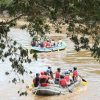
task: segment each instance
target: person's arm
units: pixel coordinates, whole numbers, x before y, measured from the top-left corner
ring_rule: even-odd
[[[67,88],[68,87],[66,79],[65,80]]]

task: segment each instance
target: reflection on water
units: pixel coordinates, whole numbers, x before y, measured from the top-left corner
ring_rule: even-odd
[[[22,83],[15,84],[9,83],[9,79],[10,80],[14,77],[14,73],[13,72],[11,76],[5,76],[4,72],[10,70],[10,62],[0,63],[0,100],[100,100],[98,99],[100,96],[100,89],[97,87],[100,87],[100,65],[95,59],[91,57],[91,55],[89,51],[82,51],[78,52],[74,51],[73,46],[74,45],[68,38],[67,40],[65,35],[62,35],[62,37],[67,44],[67,49],[60,51],[45,53],[38,53],[38,61],[35,61],[33,58],[31,64],[25,64],[25,68],[28,70],[32,70],[35,74],[35,72],[39,72],[47,69],[48,65],[51,66],[55,72],[57,67],[61,67],[62,71],[68,69],[72,68],[73,66],[77,66],[80,74],[87,80],[89,85],[88,86],[87,88],[82,86],[80,90],[74,90],[73,93],[69,93],[65,95],[57,96],[53,96],[49,97],[32,95],[31,91],[30,93],[29,91],[29,95],[25,97],[24,96],[20,97],[18,96],[17,92],[19,89],[26,90],[25,86],[28,85],[30,85],[32,82],[32,77],[34,77],[34,73],[31,78],[27,75],[25,75],[23,76],[25,80],[25,84],[20,84]],[[11,31],[9,34],[9,35],[12,39],[17,40],[19,44],[26,48],[29,48],[30,46],[31,37],[29,36],[25,30],[13,29],[11,29]],[[61,38],[61,35],[60,36]],[[58,37],[59,39],[59,36]]]

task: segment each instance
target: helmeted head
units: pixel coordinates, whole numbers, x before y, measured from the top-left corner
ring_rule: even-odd
[[[66,71],[67,74],[71,74],[70,73],[69,69],[68,71]]]
[[[57,71],[60,72],[62,70],[59,68],[57,68]]]
[[[73,67],[73,70],[76,71],[77,69],[77,67]]]
[[[41,75],[44,75],[44,72],[41,72]]]
[[[41,74],[37,73],[36,72],[36,76],[39,76]]]
[[[47,73],[50,73],[50,69],[47,69]]]
[[[49,69],[52,67],[48,66],[48,70]]]
[[[64,75],[60,75],[60,78],[63,79],[64,79]]]
[[[70,73],[70,71],[68,69],[65,73],[65,75],[69,75]]]

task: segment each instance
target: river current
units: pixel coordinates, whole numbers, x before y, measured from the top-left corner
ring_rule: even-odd
[[[65,50],[53,52],[43,53],[38,53],[38,60],[36,61],[32,58],[31,54],[30,56],[32,60],[33,61],[29,64],[23,64],[25,65],[25,69],[30,70],[34,73],[31,76],[25,75],[21,78],[24,78],[25,82],[25,84],[20,83],[20,82],[16,84],[13,84],[9,81],[13,80],[11,79],[17,75],[12,72],[10,76],[6,76],[5,73],[6,71],[10,71],[11,69],[10,65],[12,64],[7,60],[4,63],[0,62],[0,100],[100,100],[100,63],[99,63],[92,57],[90,52],[85,50],[78,52],[77,53],[74,49],[74,45],[67,37],[66,39],[66,35],[62,34],[58,34],[54,35],[51,34],[50,36],[55,39],[61,38],[66,42],[67,46],[67,47]],[[51,96],[47,97],[43,96],[39,96],[33,95],[29,90],[28,95],[29,96],[22,96],[20,97],[17,92],[18,90],[25,91],[26,87],[26,85],[28,85],[30,86],[32,82],[32,78],[33,78],[35,73],[38,72],[45,71],[49,65],[50,66],[51,66],[53,71],[56,71],[57,68],[60,67],[62,71],[69,69],[71,69],[75,66],[77,67],[80,74],[83,77],[88,81],[88,86],[86,87],[81,87],[80,90],[74,90],[73,93],[69,93],[65,95],[57,96]],[[30,48],[30,46],[31,38],[27,31],[25,30],[15,29],[11,29],[9,33],[10,39],[11,37],[14,41],[15,40],[25,48],[31,49]]]

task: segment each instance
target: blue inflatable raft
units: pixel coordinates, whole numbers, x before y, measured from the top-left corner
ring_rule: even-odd
[[[66,43],[64,42],[63,41],[62,45],[59,45],[54,47],[48,48],[44,48],[33,46],[31,49],[38,52],[48,52],[53,51],[64,50],[66,47]]]

